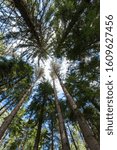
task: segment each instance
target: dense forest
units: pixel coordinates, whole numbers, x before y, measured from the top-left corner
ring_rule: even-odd
[[[99,67],[100,59],[99,55],[100,41],[99,14],[100,4],[99,0],[0,0],[0,150],[100,150],[100,102],[99,98],[100,94],[99,84],[100,80],[99,75],[100,71]]]

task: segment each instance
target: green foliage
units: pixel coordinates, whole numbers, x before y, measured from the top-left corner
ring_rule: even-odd
[[[26,82],[29,83],[31,82],[32,72],[33,74],[32,67],[30,66],[22,60],[21,59],[19,60],[13,58],[1,57],[0,58],[0,86],[5,87],[11,87],[17,83],[17,82],[22,80],[22,84],[24,82],[25,84]]]
[[[88,55],[88,56],[91,55],[92,51],[91,50],[95,51],[93,52],[99,51],[99,42],[100,38],[99,25],[99,1],[96,1],[91,4],[88,4],[84,2],[79,3],[81,4],[75,3],[73,2],[75,1],[69,2],[68,0],[67,4],[62,5],[64,6],[59,5],[60,7],[59,11],[61,12],[56,16],[59,21],[58,25],[59,24],[61,24],[60,28],[61,30],[61,35],[62,35],[57,41],[56,45],[58,45],[55,49],[55,53],[54,53],[57,57],[66,56],[68,59],[73,60],[80,60]],[[59,32],[58,34],[56,29],[56,31],[56,35],[60,34]],[[69,12],[68,15],[67,17],[67,12]],[[61,10],[62,11],[64,12],[62,14]],[[61,25],[63,24],[67,24],[65,25]],[[68,9],[69,11],[66,10]],[[64,20],[63,18],[64,16]]]
[[[76,101],[80,111],[84,113],[85,118],[89,121],[89,125],[91,126],[94,133],[97,139],[99,140],[99,127],[100,129],[99,120],[100,120],[99,115],[100,106],[98,105],[100,104],[99,99],[99,91],[100,93],[99,84],[99,64],[98,55],[94,56],[92,54],[92,58],[80,62],[76,61],[76,63],[74,63],[70,64],[69,69],[67,74],[66,83],[67,88]],[[72,117],[73,115],[71,111],[70,117],[72,121],[75,121],[75,118]]]
[[[45,60],[49,57],[51,57],[53,62],[57,58],[61,58],[65,57],[69,64],[69,67],[64,82],[65,86],[74,99],[77,105],[79,110],[84,116],[93,132],[95,137],[99,142],[99,104],[100,106],[99,97],[99,47],[100,34],[99,21],[99,0],[88,1],[84,0],[79,1],[73,0],[23,0],[20,2],[14,2],[6,0],[1,0],[0,5],[0,56],[0,108],[4,108],[0,111],[0,115],[5,109],[5,111],[0,117],[0,125],[8,115],[16,106],[26,92],[30,85],[32,85],[34,80],[42,75],[44,71],[41,68],[40,60]],[[43,78],[35,84],[33,90],[26,97],[26,101],[10,125],[3,138],[1,144],[1,149],[8,150],[24,149],[25,150],[33,150],[39,123],[41,124],[41,128],[39,145],[39,149],[52,149],[52,139],[54,143],[54,149],[61,149],[60,135],[58,125],[57,110],[56,112],[55,101],[51,81],[47,81],[43,75]],[[60,96],[59,100],[65,123],[69,122],[72,133],[79,150],[85,150],[85,143],[82,137],[82,132],[77,126],[76,118],[73,114],[65,97]],[[34,73],[32,67],[25,61],[21,59],[12,57],[10,55],[11,53],[19,55],[29,62],[39,63],[40,72],[34,68]],[[60,75],[62,80],[64,78],[61,73],[60,66],[53,63],[51,66],[52,77],[56,77],[53,71]],[[67,133],[70,143],[71,149],[75,148],[67,127]],[[6,49],[10,54],[6,56]],[[7,102],[11,102],[8,105]]]

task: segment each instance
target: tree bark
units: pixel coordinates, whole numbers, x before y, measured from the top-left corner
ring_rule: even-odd
[[[3,123],[0,128],[0,141],[1,139],[8,127],[11,123],[13,119],[16,115],[18,111],[24,102],[26,97],[27,97],[28,93],[32,90],[32,85],[23,96],[22,98],[14,109],[10,114],[10,115],[6,117],[5,121]]]
[[[42,123],[40,121],[38,124],[38,127],[35,140],[34,146],[34,150],[38,150],[38,148],[40,140],[41,131]]]
[[[67,90],[63,83],[62,84],[62,80],[61,80],[59,75],[56,73],[57,76],[61,86],[64,92],[65,96],[66,96],[69,103],[70,107],[74,114],[78,122],[82,132],[85,140],[87,144],[90,149],[91,150],[99,150],[100,148],[99,144],[95,138],[92,131],[87,123],[87,122],[84,117],[80,112],[79,110],[78,112],[78,108],[75,102],[74,101],[74,100]]]
[[[38,127],[36,136],[34,146],[34,150],[38,150],[40,139],[41,135],[41,131],[43,120],[44,110],[45,100],[44,98],[42,106],[39,117],[38,123]]]
[[[54,80],[53,79],[53,84],[55,99],[55,103],[58,115],[59,124],[60,136],[61,136],[62,148],[64,150],[70,150],[70,147],[67,135],[65,126],[63,118],[62,113],[58,99],[57,94],[57,92],[55,86]]]
[[[18,9],[20,13],[27,25],[30,30],[30,31],[35,39],[36,39],[37,43],[39,47],[42,47],[41,44],[37,31],[35,30],[35,26],[33,22],[31,15],[30,17],[30,12],[29,12],[26,4],[24,0],[19,0],[21,1],[17,0],[13,0],[14,3],[16,8]]]
[[[71,137],[75,148],[76,150],[80,150],[78,146],[76,144],[71,130],[68,123],[67,124],[70,134]]]

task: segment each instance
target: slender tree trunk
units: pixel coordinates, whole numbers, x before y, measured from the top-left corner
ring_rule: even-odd
[[[6,96],[0,100],[0,103],[6,99],[10,98],[12,96],[7,96],[9,95]]]
[[[1,112],[3,108],[3,112],[5,108],[6,110],[7,106],[9,109],[9,105],[10,107],[14,102],[15,99],[13,97],[12,101],[10,100],[3,106],[0,108],[0,112]]]
[[[12,102],[12,103],[1,112],[0,111],[0,116],[1,116],[11,107],[14,102]],[[7,113],[8,113],[8,112],[7,111]]]
[[[53,85],[55,98],[55,102],[58,115],[59,122],[60,136],[61,136],[62,148],[64,150],[70,150],[70,147],[67,135],[64,122],[61,109],[60,106],[57,95],[57,92],[55,87],[54,78],[53,80]]]
[[[78,108],[72,97],[69,93],[64,85],[61,80],[58,74],[56,73],[57,76],[59,80],[61,86],[64,92],[65,96],[66,96],[69,103],[70,107],[74,114],[75,115],[80,127],[83,134],[85,140],[87,144],[90,149],[91,150],[99,150],[100,148],[99,144],[95,138],[92,131],[87,123],[87,122],[84,117],[80,112],[79,110],[78,112]]]
[[[8,127],[11,123],[13,119],[16,115],[18,111],[24,102],[26,97],[27,97],[28,93],[32,90],[32,85],[23,96],[22,98],[14,109],[10,114],[10,115],[6,117],[5,121],[3,123],[0,128],[0,141],[1,139]]]
[[[75,141],[71,130],[68,123],[67,124],[70,134],[71,137],[75,148],[76,150],[80,150],[78,146],[77,146]]]
[[[10,99],[7,103],[0,108],[0,112],[2,109],[6,109],[4,108],[11,103]]]
[[[78,124],[76,126],[79,133],[80,137],[82,141],[85,145],[86,147],[86,143],[82,132],[81,131],[81,130]]]
[[[41,135],[41,131],[43,120],[44,110],[45,100],[44,98],[42,106],[39,117],[38,123],[38,127],[36,136],[34,146],[34,150],[38,150],[40,139]]]

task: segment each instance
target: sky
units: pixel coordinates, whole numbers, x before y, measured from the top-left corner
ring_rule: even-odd
[[[49,59],[44,63],[46,64],[42,64],[42,67],[44,67],[45,78],[49,80],[51,84],[52,82],[50,75],[50,67],[51,59]],[[68,68],[68,64],[66,58],[63,58],[61,64],[61,73],[63,76],[64,78],[66,76],[67,68]],[[58,80],[56,78],[56,87],[58,94],[58,95],[60,99],[63,95],[63,92]]]

